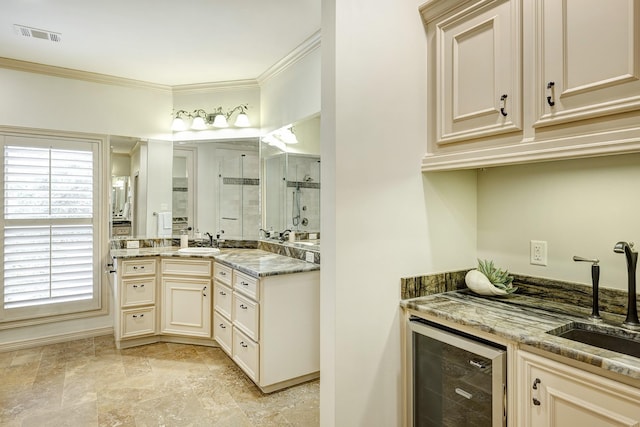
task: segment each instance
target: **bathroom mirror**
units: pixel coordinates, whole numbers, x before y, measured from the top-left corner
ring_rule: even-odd
[[[263,141],[261,145],[261,154],[264,184],[263,193],[263,229],[270,231],[281,232],[287,229],[298,232],[319,233],[320,229],[320,191],[321,185],[320,164],[320,117],[316,116],[293,124],[292,131],[298,143],[271,143]]]
[[[260,204],[259,151],[257,137],[243,139],[198,141],[178,141],[174,143],[173,188],[173,205],[174,237],[187,228],[190,238],[205,237],[205,232],[229,240],[257,240],[261,222]]]

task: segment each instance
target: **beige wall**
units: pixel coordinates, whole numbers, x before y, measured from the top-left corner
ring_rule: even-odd
[[[591,280],[589,265],[572,261],[573,255],[601,259],[601,286],[627,290],[626,266],[624,256],[613,252],[613,245],[619,240],[640,242],[640,154],[625,155],[494,168],[478,171],[478,257],[494,260],[511,271],[523,274],[589,284]],[[536,266],[529,263],[529,240],[548,241],[548,266]]]
[[[475,261],[475,219],[476,215],[475,172],[464,171],[424,177],[420,170],[420,161],[426,150],[426,55],[424,31],[418,12],[421,1],[405,0],[358,3],[324,0],[323,5],[322,56],[322,110],[321,139],[323,190],[322,195],[321,354],[321,425],[326,426],[400,426],[402,412],[400,315],[400,277],[463,267]]]

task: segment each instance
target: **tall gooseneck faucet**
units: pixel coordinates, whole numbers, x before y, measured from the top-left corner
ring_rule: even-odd
[[[640,322],[638,319],[636,296],[636,270],[638,257],[638,253],[633,250],[633,243],[619,242],[614,247],[614,252],[619,253],[624,253],[626,257],[628,274],[628,300],[627,315],[625,321],[623,322],[623,326],[635,330],[640,329]]]

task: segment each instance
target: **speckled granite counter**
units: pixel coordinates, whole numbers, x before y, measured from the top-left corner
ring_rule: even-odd
[[[431,316],[498,336],[508,340],[591,365],[629,378],[635,387],[640,387],[640,358],[634,357],[580,343],[545,333],[564,326],[574,321],[587,322],[580,308],[555,302],[547,302],[543,299],[515,294],[505,298],[478,297],[467,290],[442,293],[410,299],[401,300],[401,306]],[[614,323],[619,323],[618,315],[609,315]]]
[[[124,249],[111,249],[112,258],[130,258],[156,256],[167,257],[197,257],[212,258],[222,263],[254,277],[260,277],[320,270],[320,265],[257,249],[229,249],[223,248],[219,254],[180,254],[177,247],[158,247],[156,248]]]

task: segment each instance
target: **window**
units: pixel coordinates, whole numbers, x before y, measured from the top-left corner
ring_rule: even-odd
[[[100,228],[99,223],[99,143],[92,141],[6,136],[2,148],[3,161],[2,272],[0,320],[6,321],[82,312],[100,308],[101,299],[99,265]]]

